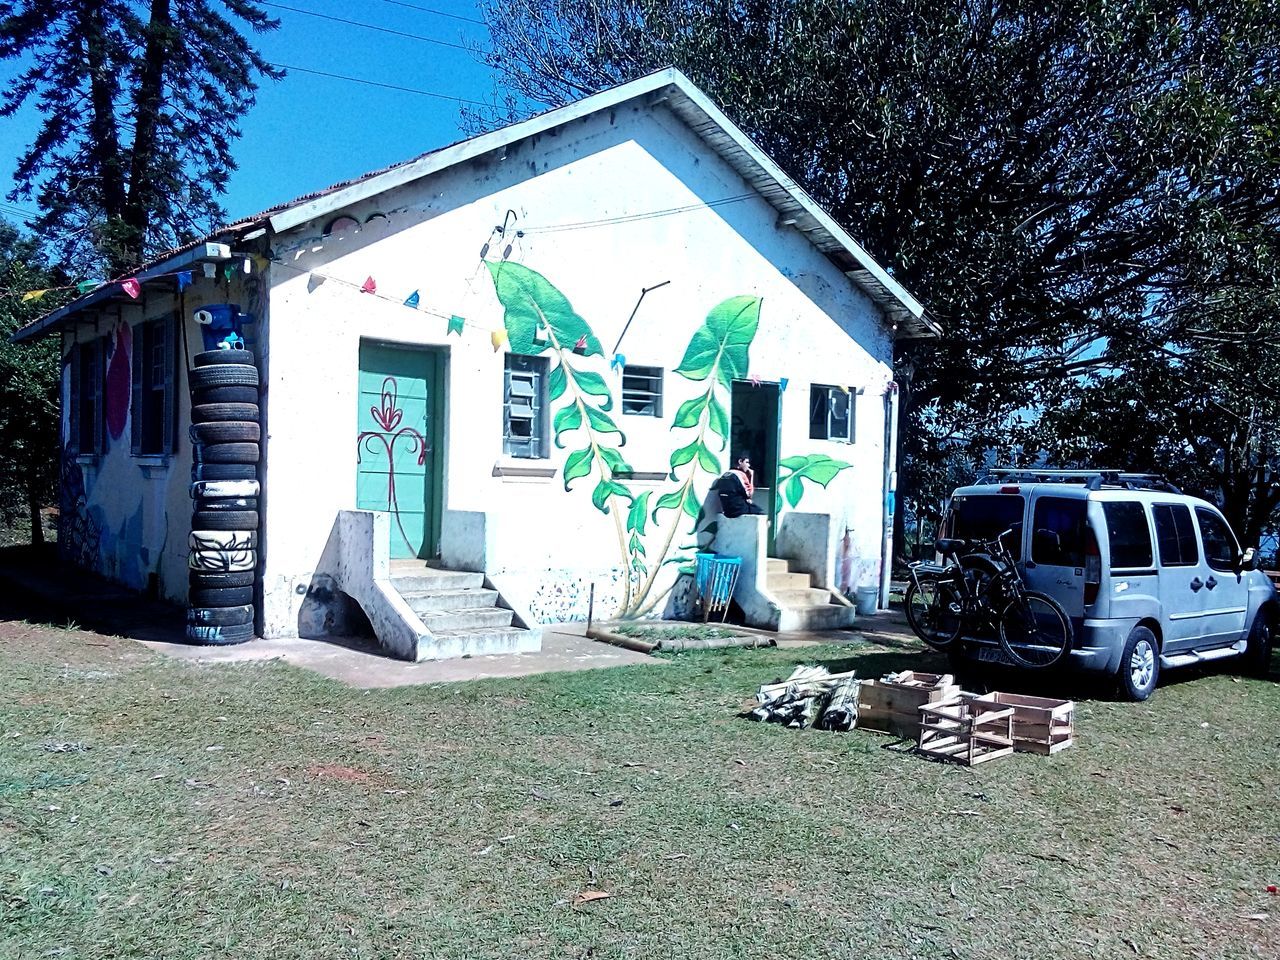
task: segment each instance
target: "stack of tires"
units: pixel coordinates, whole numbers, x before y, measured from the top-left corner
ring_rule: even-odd
[[[259,378],[252,353],[242,349],[218,349],[197,354],[190,374],[193,457],[191,494],[194,504],[189,547],[189,604],[186,635],[190,642],[205,644],[234,644],[254,637],[254,598],[258,550],[259,446]]]

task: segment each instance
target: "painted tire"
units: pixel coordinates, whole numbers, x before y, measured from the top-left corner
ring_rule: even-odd
[[[250,571],[255,569],[257,564],[257,550],[249,549],[223,550],[216,549],[208,550],[191,550],[189,554],[189,567],[194,570],[220,572]]]
[[[251,585],[242,587],[190,588],[188,595],[188,602],[194,607],[234,607],[253,603],[254,597],[254,589]]]
[[[193,530],[189,535],[189,549],[193,551],[228,552],[235,553],[247,551],[256,551],[258,543],[258,535],[256,530]]]
[[[212,422],[192,424],[190,430],[192,441],[203,444],[258,442],[261,434],[260,426],[256,422],[236,421]]]
[[[197,389],[193,387],[192,391],[193,403],[198,405],[218,403],[246,403],[258,405],[259,399],[259,389],[255,386],[231,385],[233,386],[217,386]]]
[[[256,530],[259,524],[259,514],[255,511],[210,511],[198,510],[193,513],[192,529],[199,530]]]
[[[205,645],[226,645],[240,643],[253,639],[254,635],[253,624],[249,624],[224,626],[188,624],[186,628],[186,637],[189,642]]]
[[[230,386],[248,386],[257,387],[259,383],[257,367],[244,364],[220,364],[215,366],[197,367],[189,372],[190,387],[194,390],[211,387]]]
[[[256,512],[258,508],[258,498],[204,498],[197,501],[193,509],[204,511],[243,511]]]
[[[260,410],[257,403],[204,403],[193,406],[191,410],[191,418],[193,423],[203,423],[233,421],[252,422],[258,422]]]
[[[245,480],[215,481],[201,481],[193,482],[190,488],[190,495],[194,498],[256,498],[260,492],[260,485],[255,478]]]
[[[254,355],[250,351],[242,349],[217,349],[198,353],[193,358],[195,367],[200,368],[220,365],[235,364],[253,365],[255,361]]]
[[[190,587],[194,589],[206,589],[252,587],[254,583],[255,575],[253,571],[215,573],[196,571],[190,571],[189,578]]]
[[[234,480],[253,480],[257,478],[257,468],[255,464],[219,464],[197,463],[192,465],[192,482]]]
[[[260,456],[259,444],[247,442],[229,442],[227,443],[199,444],[195,446],[193,455],[197,463],[257,464]]]
[[[235,626],[247,624],[252,624],[254,616],[254,607],[250,605],[238,606],[202,607],[192,607],[187,610],[187,624],[227,626]]]

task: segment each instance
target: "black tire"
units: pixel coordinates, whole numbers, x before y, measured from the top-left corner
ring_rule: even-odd
[[[196,444],[193,455],[197,463],[249,464],[257,464],[260,456],[259,444],[251,442],[227,442],[229,443]]]
[[[912,581],[904,597],[904,607],[909,625],[919,638],[927,645],[937,650],[946,650],[960,637],[964,618],[956,611],[959,599],[952,585],[930,577],[921,577]]]
[[[195,504],[195,508],[204,511],[221,511],[225,510],[240,511],[258,511],[258,498],[199,498]]]
[[[193,403],[198,404],[221,403],[246,403],[259,404],[259,391],[257,386],[246,386],[234,385],[232,386],[217,386],[198,389],[192,388]]]
[[[226,480],[257,479],[257,469],[256,464],[249,464],[195,463],[192,467],[192,482],[220,480]]]
[[[191,607],[187,610],[187,624],[227,626],[236,626],[246,624],[252,624],[254,616],[254,608],[251,604],[237,606]]]
[[[191,410],[192,423],[224,422],[229,421],[252,422],[258,422],[260,409],[256,403],[206,403],[193,406]]]
[[[1124,647],[1118,672],[1118,685],[1121,696],[1125,699],[1136,702],[1146,701],[1156,689],[1160,672],[1160,658],[1158,642],[1153,632],[1147,627],[1137,626],[1131,632]]]
[[[1264,678],[1269,677],[1274,646],[1275,612],[1267,606],[1257,612],[1247,640],[1247,647],[1242,659],[1243,670],[1249,675]]]
[[[193,423],[189,429],[194,442],[208,445],[230,443],[256,443],[260,440],[261,429],[258,423],[241,421]]]
[[[259,514],[255,511],[208,511],[198,510],[193,512],[192,523],[192,529],[225,530],[257,530],[259,523]]]
[[[211,387],[234,386],[244,386],[257,387],[259,383],[257,367],[240,364],[222,364],[213,366],[193,368],[189,373],[189,380],[192,391]]]
[[[253,603],[254,597],[254,586],[237,587],[195,588],[189,589],[188,602],[194,607],[235,607]],[[200,576],[232,576],[236,574],[200,574]]]
[[[255,575],[253,571],[229,572],[213,572],[191,571],[189,581],[191,588],[208,589],[213,589],[229,587],[253,587]]]
[[[240,625],[212,626],[188,624],[186,628],[186,637],[189,642],[202,645],[227,645],[245,642],[254,638],[254,630],[253,623]]]
[[[195,367],[201,368],[219,365],[236,364],[253,365],[255,361],[254,355],[250,351],[242,349],[217,349],[198,353],[193,358]]]
[[[1029,669],[1043,670],[1056,666],[1068,656],[1072,643],[1072,629],[1070,621],[1060,604],[1045,594],[1028,590],[1020,597],[1014,597],[999,616],[999,637],[1001,649],[1016,665]]]

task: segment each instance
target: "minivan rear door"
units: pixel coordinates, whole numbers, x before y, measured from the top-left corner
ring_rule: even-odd
[[[1184,503],[1153,503],[1151,507],[1157,541],[1159,560],[1159,595],[1163,617],[1163,636],[1162,652],[1169,653],[1191,649],[1198,645],[1201,637],[1204,602],[1202,597],[1210,571],[1200,555],[1198,538],[1189,507]]]
[[[1087,515],[1088,501],[1083,497],[1066,497],[1043,493],[1035,496],[1031,505],[1030,553],[1024,567],[1025,579],[1031,589],[1046,593],[1062,605],[1068,616],[1078,623],[1084,612],[1084,573],[1086,546],[1088,536]]]

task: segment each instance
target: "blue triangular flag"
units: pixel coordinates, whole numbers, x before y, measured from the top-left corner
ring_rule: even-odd
[[[626,363],[626,357],[618,352],[614,357],[610,365],[612,369],[617,370],[622,369]]]
[[[181,292],[191,285],[193,280],[193,275],[191,271],[179,271],[176,276],[177,290]]]
[[[404,301],[404,305],[413,309],[417,309],[419,305],[420,299],[418,290],[414,290]]]
[[[788,384],[788,378],[783,377],[778,380],[779,384],[780,392],[785,392]]]

